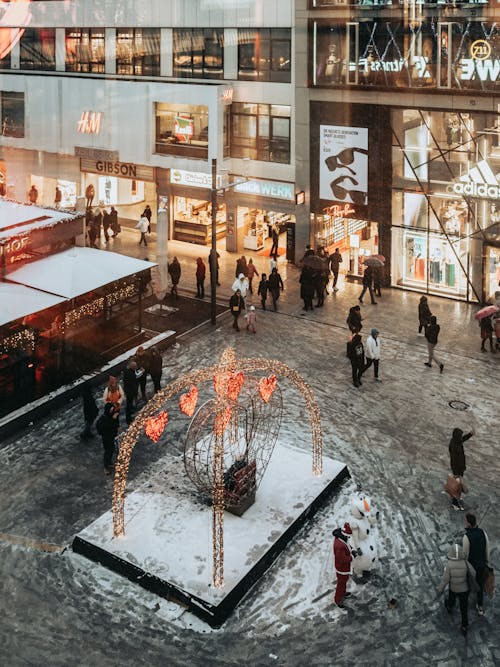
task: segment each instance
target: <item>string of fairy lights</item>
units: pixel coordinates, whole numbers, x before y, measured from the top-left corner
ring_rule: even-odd
[[[225,505],[224,482],[224,430],[220,424],[231,424],[231,412],[237,398],[237,385],[241,386],[245,373],[267,372],[288,379],[302,395],[308,411],[312,437],[312,471],[315,476],[319,476],[323,473],[322,456],[322,435],[319,408],[311,388],[297,372],[280,361],[260,358],[244,358],[237,360],[233,348],[227,348],[223,353],[219,364],[189,372],[173,381],[153,396],[137,415],[134,421],[120,438],[119,454],[116,462],[112,505],[113,521],[113,533],[115,538],[125,534],[125,495],[128,471],[132,452],[140,436],[146,428],[149,420],[159,420],[155,416],[170,398],[186,390],[193,391],[193,386],[206,382],[213,381],[216,394],[213,423],[215,447],[214,446],[212,501],[212,579],[214,587],[221,588],[224,584],[224,511]],[[236,396],[235,400],[230,396]]]
[[[33,352],[35,344],[35,334],[33,330],[25,328],[7,336],[0,340],[0,353],[4,354],[8,354],[17,350],[29,350]]]

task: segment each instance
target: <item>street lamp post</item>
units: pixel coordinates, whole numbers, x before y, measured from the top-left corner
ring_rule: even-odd
[[[211,238],[211,249],[209,259],[211,287],[211,324],[216,325],[216,297],[217,275],[217,194],[217,160],[212,158],[212,173],[211,196],[211,227],[212,231]]]

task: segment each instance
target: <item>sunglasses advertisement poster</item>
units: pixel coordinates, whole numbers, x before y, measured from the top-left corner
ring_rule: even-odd
[[[362,128],[342,126],[320,125],[320,141],[319,190],[319,196],[321,200],[334,201],[353,204],[358,206],[367,205],[368,199],[368,128]]]

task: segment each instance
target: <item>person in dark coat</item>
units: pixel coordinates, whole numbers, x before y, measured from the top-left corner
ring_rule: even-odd
[[[303,310],[313,310],[314,284],[314,271],[308,266],[304,266],[302,269],[299,281],[300,281],[300,295],[304,303]]]
[[[215,275],[216,285],[220,287],[219,276],[219,261],[220,255],[216,250],[214,255],[214,253],[213,248],[210,251],[208,260],[209,262],[209,268],[212,282],[212,276],[215,268]]]
[[[197,294],[197,298],[204,298],[204,285],[206,272],[206,268],[204,263],[201,257],[198,257],[196,261],[197,262],[196,273]]]
[[[493,326],[492,322],[491,317],[486,317],[481,319],[479,323],[480,327],[481,343],[481,351],[486,353],[485,345],[487,340],[488,342],[489,340],[490,350],[492,353],[496,353],[493,342]]]
[[[283,291],[284,289],[284,285],[281,277],[277,270],[277,268],[273,268],[268,280],[269,290],[272,298],[274,311],[277,311],[277,302],[279,298],[280,294],[280,290]]]
[[[362,318],[360,309],[359,304],[350,308],[348,316],[346,322],[348,326],[351,333],[359,333],[362,328]]]
[[[235,276],[238,277],[242,273],[246,278],[248,274],[248,272],[247,261],[245,256],[242,256],[236,260],[236,269]]]
[[[168,272],[171,278],[172,284],[171,295],[175,295],[175,298],[178,299],[178,294],[177,287],[179,283],[181,275],[181,266],[176,256],[174,256],[172,262],[168,266]]]
[[[473,436],[473,430],[464,436],[462,429],[455,428],[452,433],[452,437],[449,444],[450,464],[452,473],[455,478],[462,478],[466,469],[466,463],[463,443],[465,442]],[[463,508],[458,498],[452,498],[453,507],[459,510]]]
[[[363,297],[368,289],[370,296],[372,304],[376,305],[376,302],[374,298],[373,287],[373,268],[369,265],[365,270],[362,281],[363,288],[361,293],[358,299],[360,303],[363,303]]]
[[[266,304],[268,289],[269,287],[267,277],[265,273],[262,273],[258,288],[258,294],[261,299],[262,310],[266,310]]]
[[[471,513],[467,513],[465,517],[465,534],[463,538],[463,546],[464,556],[476,571],[476,581],[478,585],[476,610],[480,616],[484,615],[483,601],[484,597],[484,576],[490,560],[490,549],[489,538],[485,531],[477,526],[476,516]]]
[[[138,388],[139,384],[137,373],[137,364],[134,358],[132,356],[128,361],[127,366],[123,372],[123,388],[126,399],[126,421],[129,425],[132,421],[132,416],[134,407],[137,401]]]
[[[145,208],[141,215],[141,217],[145,217],[147,219],[148,223],[148,232],[150,235],[151,231],[151,225],[152,211],[148,203]]]
[[[434,354],[434,349],[438,342],[438,338],[440,331],[440,327],[437,323],[437,319],[436,316],[431,316],[430,323],[426,326],[425,331],[425,338],[427,339],[428,355],[428,361],[423,363],[427,366],[432,368],[432,363],[433,359],[438,365],[442,374],[444,368],[444,364],[437,359]]]
[[[426,296],[421,296],[418,307],[419,327],[418,331],[419,335],[426,327],[430,322],[432,315],[428,304],[428,300]]]
[[[239,289],[231,296],[229,303],[230,310],[233,317],[233,327],[236,331],[240,331],[238,323],[238,319],[243,309],[245,309],[245,305],[244,300]]]
[[[272,244],[270,252],[270,256],[274,256],[275,258],[278,256],[279,238],[279,229],[276,223],[272,225],[271,232]]]
[[[352,379],[354,387],[358,387],[362,385],[361,378],[365,365],[365,361],[364,348],[361,336],[359,333],[355,333],[352,337],[348,344],[348,356],[351,363],[352,373]]]
[[[161,385],[162,367],[163,361],[162,357],[157,348],[153,347],[150,351],[149,363],[150,373],[153,382],[154,388],[155,393],[161,390]]]
[[[329,257],[329,266],[333,274],[333,291],[338,291],[338,288],[336,287],[338,279],[340,264],[342,261],[342,256],[337,247],[334,252]]]
[[[121,230],[118,220],[118,213],[114,207],[115,206],[111,206],[110,212],[108,215],[109,224],[114,236],[117,237]]]
[[[85,426],[84,431],[79,435],[83,439],[88,439],[93,437],[92,426],[99,412],[97,406],[96,402],[89,385],[83,385],[82,392],[83,410]]]
[[[100,429],[101,437],[104,451],[103,458],[103,463],[106,474],[111,474],[113,471],[113,457],[115,445],[115,440],[118,433],[118,423],[119,407],[111,403],[106,403],[104,409],[104,413]]]
[[[382,277],[382,267],[378,266],[379,267],[374,267],[373,274],[373,288],[375,296],[382,297],[381,291]]]
[[[135,356],[135,360],[137,364],[137,370],[136,374],[138,378],[141,394],[143,401],[146,401],[146,389],[147,375],[150,370],[149,367],[149,353],[144,350],[143,346],[139,346],[136,352]]]
[[[109,214],[105,208],[102,215],[102,221],[105,240],[105,244],[109,243],[109,233],[110,223]]]

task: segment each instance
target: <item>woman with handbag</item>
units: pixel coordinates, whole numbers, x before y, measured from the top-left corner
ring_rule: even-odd
[[[451,614],[453,607],[458,596],[461,614],[461,630],[464,637],[467,633],[468,623],[468,598],[470,589],[474,593],[475,578],[476,574],[474,569],[466,559],[463,549],[457,544],[453,544],[449,550],[448,554],[448,558],[441,581],[438,587],[438,591],[442,593],[448,584],[448,595],[445,601],[445,608]]]

